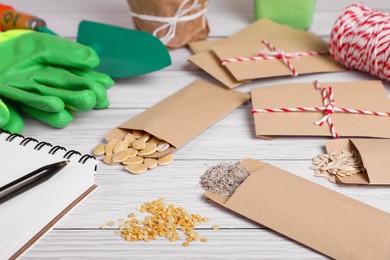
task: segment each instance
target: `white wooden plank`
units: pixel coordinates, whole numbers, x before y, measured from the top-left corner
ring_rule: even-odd
[[[267,230],[255,229],[256,230],[220,230],[216,231],[204,230],[198,232],[209,240],[207,243],[192,242],[189,247],[183,247],[180,242],[169,243],[164,239],[160,239],[146,243],[142,242],[132,243],[124,241],[116,235],[110,230],[73,230],[69,231],[61,230],[56,230],[52,232],[24,255],[22,259],[40,259],[47,258],[76,259],[191,259],[222,259],[325,259],[323,256],[313,251],[279,235]]]

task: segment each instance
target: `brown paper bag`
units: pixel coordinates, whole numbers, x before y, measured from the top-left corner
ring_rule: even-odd
[[[187,45],[189,42],[194,41],[203,40],[207,38],[209,31],[208,22],[207,24],[206,13],[195,19],[187,21],[178,21],[175,25],[167,23],[151,21],[136,16],[139,15],[147,15],[153,17],[174,17],[177,13],[181,5],[186,0],[127,0],[133,15],[133,21],[136,28],[153,34],[154,31],[162,26],[166,26],[159,31],[156,36],[161,39],[166,36],[172,26],[175,26],[175,31],[173,37],[166,44],[167,47],[172,48],[178,48]],[[208,0],[193,0],[183,6],[182,10],[185,11],[196,1],[199,3],[199,7],[184,13],[183,16],[187,17],[196,13],[201,12],[207,8]]]
[[[224,117],[249,99],[249,94],[226,89],[212,84],[197,80],[138,115],[124,123],[110,132],[105,137],[107,141],[113,138],[120,140],[131,130],[143,130],[167,142],[173,146],[169,149],[160,153],[155,153],[149,157],[160,157],[171,152],[175,149],[179,148],[206,129]]]
[[[328,53],[328,44],[317,36],[309,32],[298,30],[285,26],[278,26],[264,33],[257,33],[254,36],[243,41],[220,45],[213,47],[213,50],[219,58],[221,63],[225,59],[254,57],[258,54],[260,50],[267,51],[272,51],[261,41],[265,40],[288,55],[296,52],[300,53],[305,52],[319,52]],[[250,80],[261,78],[280,76],[292,75],[294,70],[299,74],[342,71],[346,70],[329,55],[310,55],[299,57],[286,58],[292,66],[290,69],[281,59],[272,59],[251,61],[240,61],[228,62],[225,65],[237,81]],[[270,55],[266,58],[272,58]]]
[[[237,81],[227,69],[223,66],[222,66],[220,61],[213,51],[211,49],[216,46],[221,46],[227,44],[231,44],[242,41],[256,34],[262,34],[275,27],[279,27],[280,25],[270,20],[266,19],[260,19],[242,30],[225,39],[209,42],[201,42],[197,43],[195,42],[191,44],[191,49],[200,52],[188,58],[188,60],[196,65],[212,76],[219,81],[229,88],[234,88],[242,84],[247,81],[241,82]]]
[[[271,165],[250,159],[246,159],[240,164],[251,172],[250,176],[241,184],[231,197],[224,197],[206,191],[205,196],[225,207],[271,229],[332,258],[357,260],[362,259],[390,259],[389,243],[390,239],[390,215],[385,212],[316,184]]]
[[[343,150],[351,152],[354,151],[358,152],[362,160],[366,172],[359,173],[351,176],[341,177],[343,176],[336,176],[336,183],[349,184],[360,184],[383,185],[390,185],[390,174],[388,169],[390,168],[390,161],[388,157],[390,153],[390,139],[339,139],[337,140],[329,140],[326,144],[326,148],[328,153],[339,150]]]
[[[325,111],[314,112],[261,112],[253,114],[255,123],[256,135],[260,137],[277,135],[286,136],[332,136],[332,126],[326,121],[321,127],[313,123],[324,117]],[[314,83],[297,83],[293,84],[285,84],[259,88],[255,88],[251,90],[252,105],[254,110],[259,109],[269,109],[309,107],[323,107],[322,92],[314,87]],[[390,100],[388,99],[386,90],[380,81],[359,81],[353,82],[321,83],[321,87],[327,87],[333,84],[333,93],[336,107],[340,108],[355,109],[380,112],[386,112],[390,111]],[[390,138],[390,117],[337,112],[335,112],[330,116],[334,128],[339,136],[356,137],[371,137]]]

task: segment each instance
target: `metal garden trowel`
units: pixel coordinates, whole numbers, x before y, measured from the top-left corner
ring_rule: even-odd
[[[171,64],[171,59],[168,50],[159,39],[146,32],[129,29],[90,21],[83,21],[79,24],[77,40],[80,44],[86,45],[94,49],[100,58],[101,62],[95,70],[109,75],[114,78],[123,78],[141,75],[161,69]]]

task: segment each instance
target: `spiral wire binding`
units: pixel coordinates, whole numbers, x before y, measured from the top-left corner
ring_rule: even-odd
[[[68,159],[70,159],[71,156],[75,154],[77,154],[81,156],[81,153],[77,151],[73,150],[68,150],[70,151],[67,151],[65,155],[64,154],[63,158]]]
[[[25,138],[21,141],[19,145],[26,146],[29,142],[33,141],[34,142],[39,143],[38,140],[35,139],[30,137],[26,137],[28,138]]]
[[[6,141],[11,142],[17,137],[24,138],[24,136],[19,134],[10,134],[6,139]]]
[[[61,150],[66,152],[63,156],[64,159],[69,159],[74,155],[76,154],[82,157],[78,160],[78,163],[84,164],[90,159],[95,159],[97,158],[93,156],[88,154],[81,155],[81,153],[75,150],[71,150],[67,151],[65,147],[57,145],[53,147],[53,145],[47,142],[39,142],[37,139],[29,137],[24,137],[23,135],[17,134],[13,134],[5,130],[0,129],[0,135],[4,133],[9,135],[8,136],[5,140],[5,141],[12,142],[15,138],[19,137],[24,139],[18,144],[25,147],[28,143],[33,142],[37,143],[34,148],[34,150],[40,150],[44,147],[47,146],[51,147],[51,148],[48,153],[54,155],[57,151]],[[95,171],[97,170],[97,166],[95,164]]]
[[[45,142],[39,142],[34,148],[35,150],[39,150],[43,148],[45,146],[53,147],[52,146],[52,144]]]
[[[66,148],[57,145],[57,146],[52,147],[49,151],[48,153],[53,155],[59,150],[67,151]]]

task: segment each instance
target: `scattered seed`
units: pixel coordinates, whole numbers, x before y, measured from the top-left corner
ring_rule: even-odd
[[[135,138],[139,138],[144,135],[145,132],[141,130],[134,130],[133,129],[132,134]]]
[[[137,139],[138,140],[133,141],[131,145],[132,147],[133,148],[137,150],[140,150],[145,149],[146,145],[145,141]]]
[[[127,165],[138,164],[142,164],[144,160],[144,158],[142,157],[136,156],[134,157],[130,157],[126,160],[122,162],[122,164]]]
[[[143,162],[147,167],[148,169],[152,169],[156,167],[157,165],[157,161],[158,163],[157,159],[149,158],[145,158]]]
[[[100,156],[105,154],[105,144],[101,143],[103,144],[99,144],[93,149],[92,153],[96,156]]]
[[[144,173],[147,169],[147,166],[143,164],[130,164],[126,166],[125,165],[125,169],[131,173],[136,174],[140,174]]]
[[[166,155],[162,157],[158,158],[158,165],[160,165],[161,166],[170,164],[173,160],[173,154],[170,154]]]
[[[112,154],[110,155],[108,155],[104,156],[103,161],[104,162],[107,164],[112,165],[113,163],[112,164],[111,160],[113,156]]]
[[[114,148],[118,142],[118,140],[116,139],[112,139],[106,144],[105,149],[106,156],[107,155],[112,155],[114,150]]]
[[[157,146],[157,150],[158,152],[162,152],[168,149],[170,146],[167,142],[161,142],[163,143],[159,143]]]
[[[219,228],[219,226],[217,225],[213,225],[212,228],[214,230],[218,230]]]
[[[137,139],[130,133],[128,133],[124,138],[124,140],[127,140],[129,145],[135,140]]]
[[[148,133],[144,133],[140,138],[139,136],[139,140],[144,140],[142,141],[146,142],[150,139],[151,135]]]
[[[147,148],[143,149],[138,152],[138,156],[147,156],[152,154],[156,152],[157,151],[157,147],[150,147],[152,148]]]
[[[112,155],[112,157],[111,162],[116,163],[118,163],[126,161],[130,156],[130,151],[128,150],[123,150],[119,152]],[[132,158],[134,158],[133,156]]]
[[[115,147],[113,151],[114,154],[119,153],[119,152],[127,150],[129,144],[127,140],[122,140],[118,142]]]

